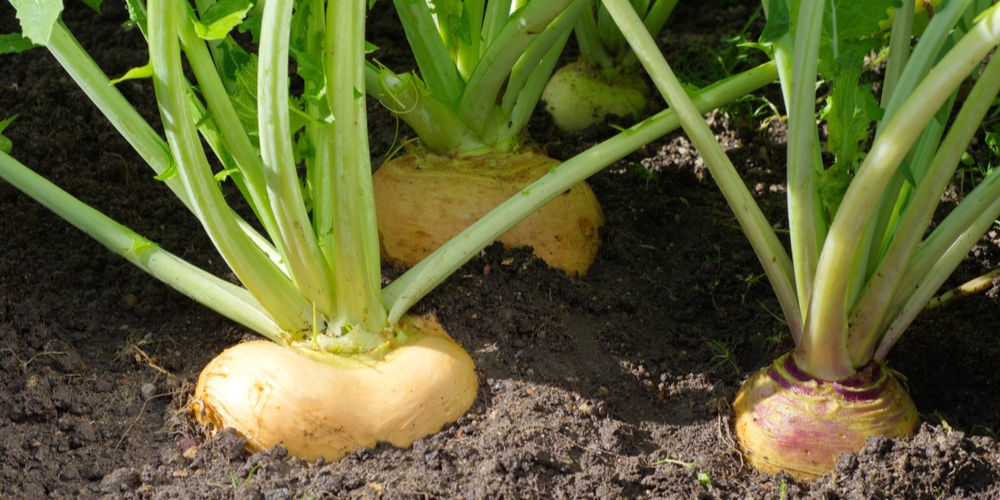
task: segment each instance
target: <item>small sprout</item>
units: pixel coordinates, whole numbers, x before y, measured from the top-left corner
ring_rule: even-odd
[[[672,464],[681,466],[690,469],[696,465],[696,461],[684,462],[680,460],[667,458],[652,463],[653,466],[657,465]],[[700,470],[696,472],[696,478],[698,479],[699,483],[706,487],[709,492],[711,492],[713,488],[712,482],[708,473]]]
[[[233,468],[229,468],[230,482],[227,486],[221,483],[210,483],[210,485],[220,489],[224,489],[228,488],[232,489],[236,489],[240,488],[248,483],[260,466],[260,464],[255,464],[244,479],[237,476]]]

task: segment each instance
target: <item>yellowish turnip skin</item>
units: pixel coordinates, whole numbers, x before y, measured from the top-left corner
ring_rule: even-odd
[[[505,154],[452,157],[412,152],[386,162],[374,173],[373,180],[382,256],[393,263],[412,266],[497,206],[549,171],[559,162],[533,150],[527,149]],[[551,267],[563,270],[570,276],[586,274],[600,247],[599,229],[604,223],[603,213],[595,195],[586,183],[582,182],[558,196],[498,238],[506,247],[531,246],[535,254]]]
[[[743,384],[734,401],[735,430],[747,461],[758,470],[769,473],[785,471],[797,479],[808,480],[816,479],[834,468],[841,453],[860,451],[869,436],[907,437],[916,429],[919,417],[912,399],[889,370],[883,366],[876,367],[881,370],[877,381],[868,386],[846,387],[816,380],[794,381],[794,377],[776,373],[775,368],[786,358],[782,357],[774,365],[766,367],[753,375]],[[782,378],[787,386],[791,380],[792,389],[782,387]]]
[[[374,447],[378,442],[387,442],[399,447],[408,447],[417,439],[439,431],[445,424],[455,421],[471,407],[479,388],[474,365],[469,355],[451,339],[435,320],[428,318],[408,318],[410,326],[424,331],[420,339],[389,352],[381,361],[335,356],[335,363],[323,362],[268,341],[249,342],[237,345],[221,353],[202,371],[191,407],[197,421],[215,431],[231,428],[247,440],[247,451],[254,452],[281,445],[293,456],[309,461],[319,459],[336,460],[357,449]]]
[[[591,66],[581,60],[562,67],[552,75],[541,96],[541,101],[557,127],[565,131],[578,131],[590,126],[604,123],[609,116],[640,118],[646,109],[648,89],[643,81],[636,79],[629,82],[618,83],[604,80]]]

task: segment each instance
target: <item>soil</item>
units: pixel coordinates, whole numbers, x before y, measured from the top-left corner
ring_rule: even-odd
[[[236,434],[201,435],[183,411],[200,368],[226,347],[256,335],[202,307],[131,266],[8,185],[0,185],[0,439],[0,498],[1000,498],[1000,431],[999,304],[988,294],[975,295],[922,315],[890,355],[890,366],[904,375],[921,414],[921,429],[909,439],[871,439],[860,453],[843,455],[836,469],[813,483],[756,472],[743,462],[732,433],[730,403],[742,380],[791,346],[778,305],[745,238],[689,142],[676,133],[649,144],[589,180],[608,217],[601,250],[587,277],[571,279],[546,267],[526,249],[487,248],[417,306],[417,312],[433,313],[477,362],[482,390],[471,410],[457,422],[403,450],[385,445],[356,452],[337,462],[304,463],[277,448],[247,457]],[[0,117],[20,116],[5,133],[13,140],[15,157],[68,191],[168,249],[221,276],[230,275],[197,224],[43,49],[3,57],[0,75]],[[782,123],[758,126],[733,108],[710,116],[714,128],[768,216],[780,227],[784,216]],[[726,48],[721,39],[743,28],[754,9],[741,2],[680,5],[661,40],[665,51],[699,72],[715,61],[691,47]],[[118,75],[147,61],[141,34],[125,26],[122,6],[112,1],[101,16],[72,4],[64,19],[107,74]],[[531,138],[562,160],[613,133],[608,126],[563,136],[539,115],[530,126]],[[391,67],[409,64],[388,2],[378,2],[369,35]],[[966,259],[947,286],[954,286],[998,266],[1000,237],[995,227]],[[378,106],[371,104],[373,165],[409,132]],[[159,121],[149,81],[128,81],[118,86],[152,124]],[[11,7],[0,4],[0,32],[17,30]],[[957,176],[953,193],[960,198],[964,184]],[[387,281],[400,273],[386,265]]]

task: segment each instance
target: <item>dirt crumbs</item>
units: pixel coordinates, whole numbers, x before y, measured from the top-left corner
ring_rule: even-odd
[[[0,189],[0,355],[0,498],[268,499],[349,498],[907,498],[1000,498],[1000,400],[997,396],[1000,308],[994,298],[976,295],[920,317],[889,357],[890,367],[903,373],[923,418],[918,434],[906,440],[872,439],[860,453],[843,456],[835,470],[812,484],[756,473],[743,463],[732,434],[729,402],[746,376],[791,347],[777,304],[753,252],[688,140],[673,134],[648,145],[589,180],[608,217],[599,256],[586,278],[570,279],[544,266],[528,249],[487,248],[417,306],[417,312],[433,313],[476,361],[481,391],[468,415],[405,450],[383,445],[354,453],[337,462],[301,462],[277,448],[247,457],[242,439],[229,431],[205,437],[182,411],[199,371],[214,354],[253,335],[143,274],[5,183]],[[5,56],[0,78],[0,111],[19,117],[7,131],[17,158],[54,182],[168,249],[221,276],[230,275],[199,227],[41,48],[21,55]],[[725,113],[714,113],[712,125],[767,215],[780,226],[784,216],[783,130],[779,122],[757,131]],[[126,17],[121,5],[110,1],[100,17],[73,3],[63,18],[108,73],[117,76],[147,60],[139,32],[121,26]],[[700,41],[711,44],[748,19],[756,5],[720,1],[711,8],[681,3],[664,44],[696,29]],[[531,124],[532,139],[562,160],[614,132],[604,128],[561,136],[542,115]],[[954,286],[997,266],[999,254],[996,235],[986,237],[947,285]],[[375,165],[398,139],[395,120],[377,106],[370,107]],[[121,88],[152,123],[158,119],[150,85],[137,80]],[[401,46],[390,15],[374,18],[373,41],[385,50]],[[17,29],[10,5],[1,3],[0,32]],[[387,282],[400,273],[386,266]]]

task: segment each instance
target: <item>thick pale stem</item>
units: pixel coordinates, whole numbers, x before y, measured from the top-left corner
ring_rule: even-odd
[[[333,199],[325,202],[335,203],[336,226],[333,230],[333,241],[337,267],[336,295],[338,302],[338,319],[360,328],[372,335],[380,334],[387,324],[386,310],[382,307],[380,258],[368,142],[364,86],[364,32],[366,3],[362,0],[345,0],[330,4],[327,20],[327,45],[325,67],[334,121],[329,125],[327,139],[333,153],[330,158],[331,179],[334,184]]]
[[[194,266],[165,250],[72,196],[7,155],[0,152],[0,177],[17,189],[29,196],[115,253],[176,290],[232,320],[244,325],[278,343],[284,342],[279,328],[253,296],[246,289],[229,283]]]
[[[218,133],[225,145],[226,152],[234,158],[239,167],[239,175],[242,179],[246,194],[267,234],[274,234],[276,228],[274,218],[269,209],[261,161],[237,115],[229,95],[210,56],[204,41],[197,36],[190,22],[181,22],[179,36],[190,66],[198,82],[198,87],[217,126]],[[277,248],[281,254],[283,249]]]
[[[897,230],[852,314],[849,341],[852,358],[856,366],[870,360],[889,311],[884,305],[893,302],[908,265],[932,218],[941,196],[951,179],[961,157],[989,108],[984,103],[990,102],[1000,89],[1000,58],[993,58],[988,64],[970,93],[947,135],[927,169],[927,173],[914,190],[905,211],[896,225]]]
[[[549,0],[545,2],[531,2],[511,16],[495,39],[490,43],[469,79],[457,112],[464,122],[473,128],[492,123],[497,101],[510,75],[510,71],[524,52],[552,21],[573,2],[580,2],[585,0]],[[482,129],[476,129],[480,136],[484,135]]]
[[[605,69],[613,67],[616,62],[601,39],[597,26],[595,8],[601,5],[595,1],[591,0],[584,12],[581,13],[574,28],[574,33],[579,49],[581,60],[593,67]]]
[[[520,145],[521,137],[559,58],[582,8],[588,3],[583,0],[577,0],[560,13],[528,47],[512,68],[510,76],[505,89],[499,100],[500,106],[495,118],[501,121],[494,129],[497,137],[489,142],[502,146],[508,144],[514,147]]]
[[[919,41],[911,56],[900,55],[899,51],[908,52],[911,39],[907,37],[905,41],[894,30],[892,52],[887,63],[886,83],[892,87],[883,87],[891,91],[891,96],[883,95],[885,112],[876,129],[874,140],[878,140],[885,126],[909,97],[937,61],[946,44],[961,37],[965,29],[956,29],[956,24],[966,11],[972,0],[955,0],[939,9],[921,36]],[[918,147],[910,152],[905,164],[882,192],[879,204],[858,244],[862,251],[859,255],[857,272],[859,276],[871,276],[891,233],[888,229],[894,225],[900,203],[904,202],[910,187],[902,172],[902,168],[908,169],[912,178],[918,179],[924,175],[923,171],[933,152],[930,148],[938,144],[944,126],[931,123],[925,128]],[[863,284],[859,282],[852,286],[852,294],[849,304],[853,304]],[[945,122],[950,109],[942,109],[938,120]],[[905,67],[897,68],[897,59],[906,59]]]
[[[172,161],[167,144],[126,100],[62,23],[58,22],[53,25],[53,30],[47,48],[72,78],[150,167],[159,175],[166,173],[170,167]],[[180,201],[190,208],[191,204],[179,178],[172,176],[165,180],[166,185],[173,191]]]
[[[312,309],[289,280],[240,228],[238,221],[226,204],[212,173],[196,132],[188,101],[187,86],[183,76],[177,32],[179,20],[184,14],[182,5],[165,0],[150,0],[149,5],[149,33],[150,57],[154,71],[153,79],[164,127],[177,168],[178,176],[192,204],[192,210],[227,263],[248,289],[284,330],[293,335],[306,329],[312,319]]]
[[[846,349],[847,293],[854,263],[858,253],[856,235],[862,234],[885,188],[902,160],[919,136],[914,130],[922,130],[950,94],[995,46],[1000,35],[1000,10],[994,7],[955,47],[952,52],[961,56],[945,58],[925,78],[885,128],[860,167],[845,195],[826,239],[817,270],[817,276],[821,276],[811,297],[806,334],[796,353],[797,359],[805,370],[820,378],[834,380],[850,375],[854,370],[843,366],[843,360],[830,358],[829,349]]]
[[[265,3],[261,30],[260,53],[258,71],[258,128],[260,132],[260,152],[269,199],[278,231],[271,237],[278,238],[293,279],[301,293],[321,315],[330,317],[335,311],[333,281],[330,270],[319,248],[305,205],[294,159],[289,113],[288,65],[289,37],[293,2],[289,0],[273,0]]]
[[[827,2],[801,2],[795,31],[790,74],[791,80],[787,86],[788,93],[788,122],[787,197],[791,248],[799,307],[804,313],[814,286],[819,250],[824,234],[821,228],[824,224],[818,212],[819,205],[814,173],[821,167],[816,164],[818,143],[815,111],[816,79],[824,10]],[[809,318],[806,314],[804,332],[809,330]]]
[[[890,349],[948,277],[967,255],[972,247],[996,220],[1000,215],[1000,168],[990,175],[944,220],[919,249],[905,274],[920,277],[912,283],[901,286],[900,298],[891,308],[895,314],[888,326],[874,354],[875,359],[884,359]]]
[[[885,75],[883,80],[881,102],[883,109],[887,107],[894,93],[896,85],[900,78],[909,58],[910,48],[912,41],[912,30],[914,6],[914,2],[906,1],[901,8],[894,9],[889,48],[889,57],[886,63]]]
[[[473,153],[488,147],[469,126],[465,124],[457,114],[423,87],[417,76],[408,73],[399,75],[386,68],[378,68],[368,65],[365,71],[366,90],[370,96],[374,97],[397,116],[413,128],[422,145],[435,153],[447,155],[463,152]]]
[[[424,81],[432,94],[448,107],[453,108],[457,106],[465,89],[465,82],[446,46],[442,41],[442,36],[431,12],[429,1],[393,0],[395,10],[401,19],[403,27]]]

